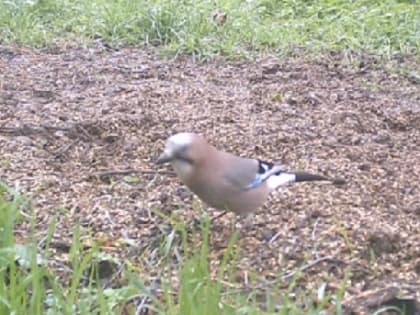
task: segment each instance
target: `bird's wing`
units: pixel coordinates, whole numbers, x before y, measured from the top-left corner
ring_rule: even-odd
[[[249,184],[253,182],[258,174],[259,167],[258,160],[238,157],[227,153],[224,157],[224,163],[223,178],[226,184],[230,185],[235,190],[241,190],[245,189]]]
[[[232,185],[237,189],[241,190],[246,189],[256,188],[273,175],[278,175],[285,170],[285,167],[281,165],[277,165],[272,163],[263,161],[256,159],[242,158],[231,155],[229,158],[229,163],[225,164],[226,169],[224,173],[224,178]]]

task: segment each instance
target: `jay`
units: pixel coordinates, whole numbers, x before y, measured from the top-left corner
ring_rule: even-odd
[[[317,181],[329,181],[335,184],[343,184],[343,180],[302,172],[294,172],[286,171],[284,166],[256,159],[239,157],[229,153],[218,150],[199,135],[194,133],[178,133],[168,138],[165,145],[165,149],[156,162],[157,164],[170,163],[181,181],[206,204],[220,210],[228,210],[244,217],[263,205],[270,193],[280,187],[294,182]]]

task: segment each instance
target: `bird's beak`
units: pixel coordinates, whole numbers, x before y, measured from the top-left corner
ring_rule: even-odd
[[[157,164],[161,164],[165,163],[170,162],[173,158],[171,154],[165,150],[159,157],[156,161],[155,163]]]

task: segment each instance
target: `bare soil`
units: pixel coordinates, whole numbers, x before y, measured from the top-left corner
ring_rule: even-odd
[[[399,295],[420,298],[420,86],[418,57],[406,57],[386,61],[370,56],[363,56],[354,61],[335,55],[326,55],[316,61],[297,56],[289,59],[266,57],[256,61],[218,61],[199,65],[188,59],[165,60],[152,51],[126,48],[116,51],[100,48],[64,48],[42,51],[0,46],[0,178],[12,187],[17,185],[29,197],[36,212],[38,237],[45,235],[49,223],[56,217],[57,227],[52,246],[55,251],[56,265],[65,264],[75,223],[81,223],[83,242],[99,242],[103,250],[137,265],[139,274],[150,281],[159,276],[166,263],[159,245],[173,229],[169,221],[156,215],[154,209],[190,226],[201,216],[194,208],[197,201],[172,173],[170,168],[158,167],[153,163],[168,136],[181,131],[201,132],[218,148],[243,156],[257,157],[287,164],[291,168],[346,178],[347,184],[342,187],[321,183],[298,184],[278,191],[256,215],[253,226],[240,231],[237,279],[244,289],[255,279],[264,285],[303,266],[298,288],[318,288],[323,281],[333,291],[347,275],[349,279],[345,300],[351,308],[359,308],[366,293],[385,288],[397,289]],[[234,216],[230,214],[212,223],[211,246],[212,266],[216,267],[234,227]],[[29,225],[21,224],[15,232],[18,242],[26,238]],[[212,217],[218,213],[209,208]]]

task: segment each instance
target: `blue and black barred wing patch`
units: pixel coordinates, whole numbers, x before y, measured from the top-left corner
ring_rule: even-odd
[[[270,162],[264,161],[258,159],[258,172],[255,177],[253,181],[246,187],[248,189],[255,188],[262,184],[266,179],[273,175],[280,175],[283,171],[283,167]]]

